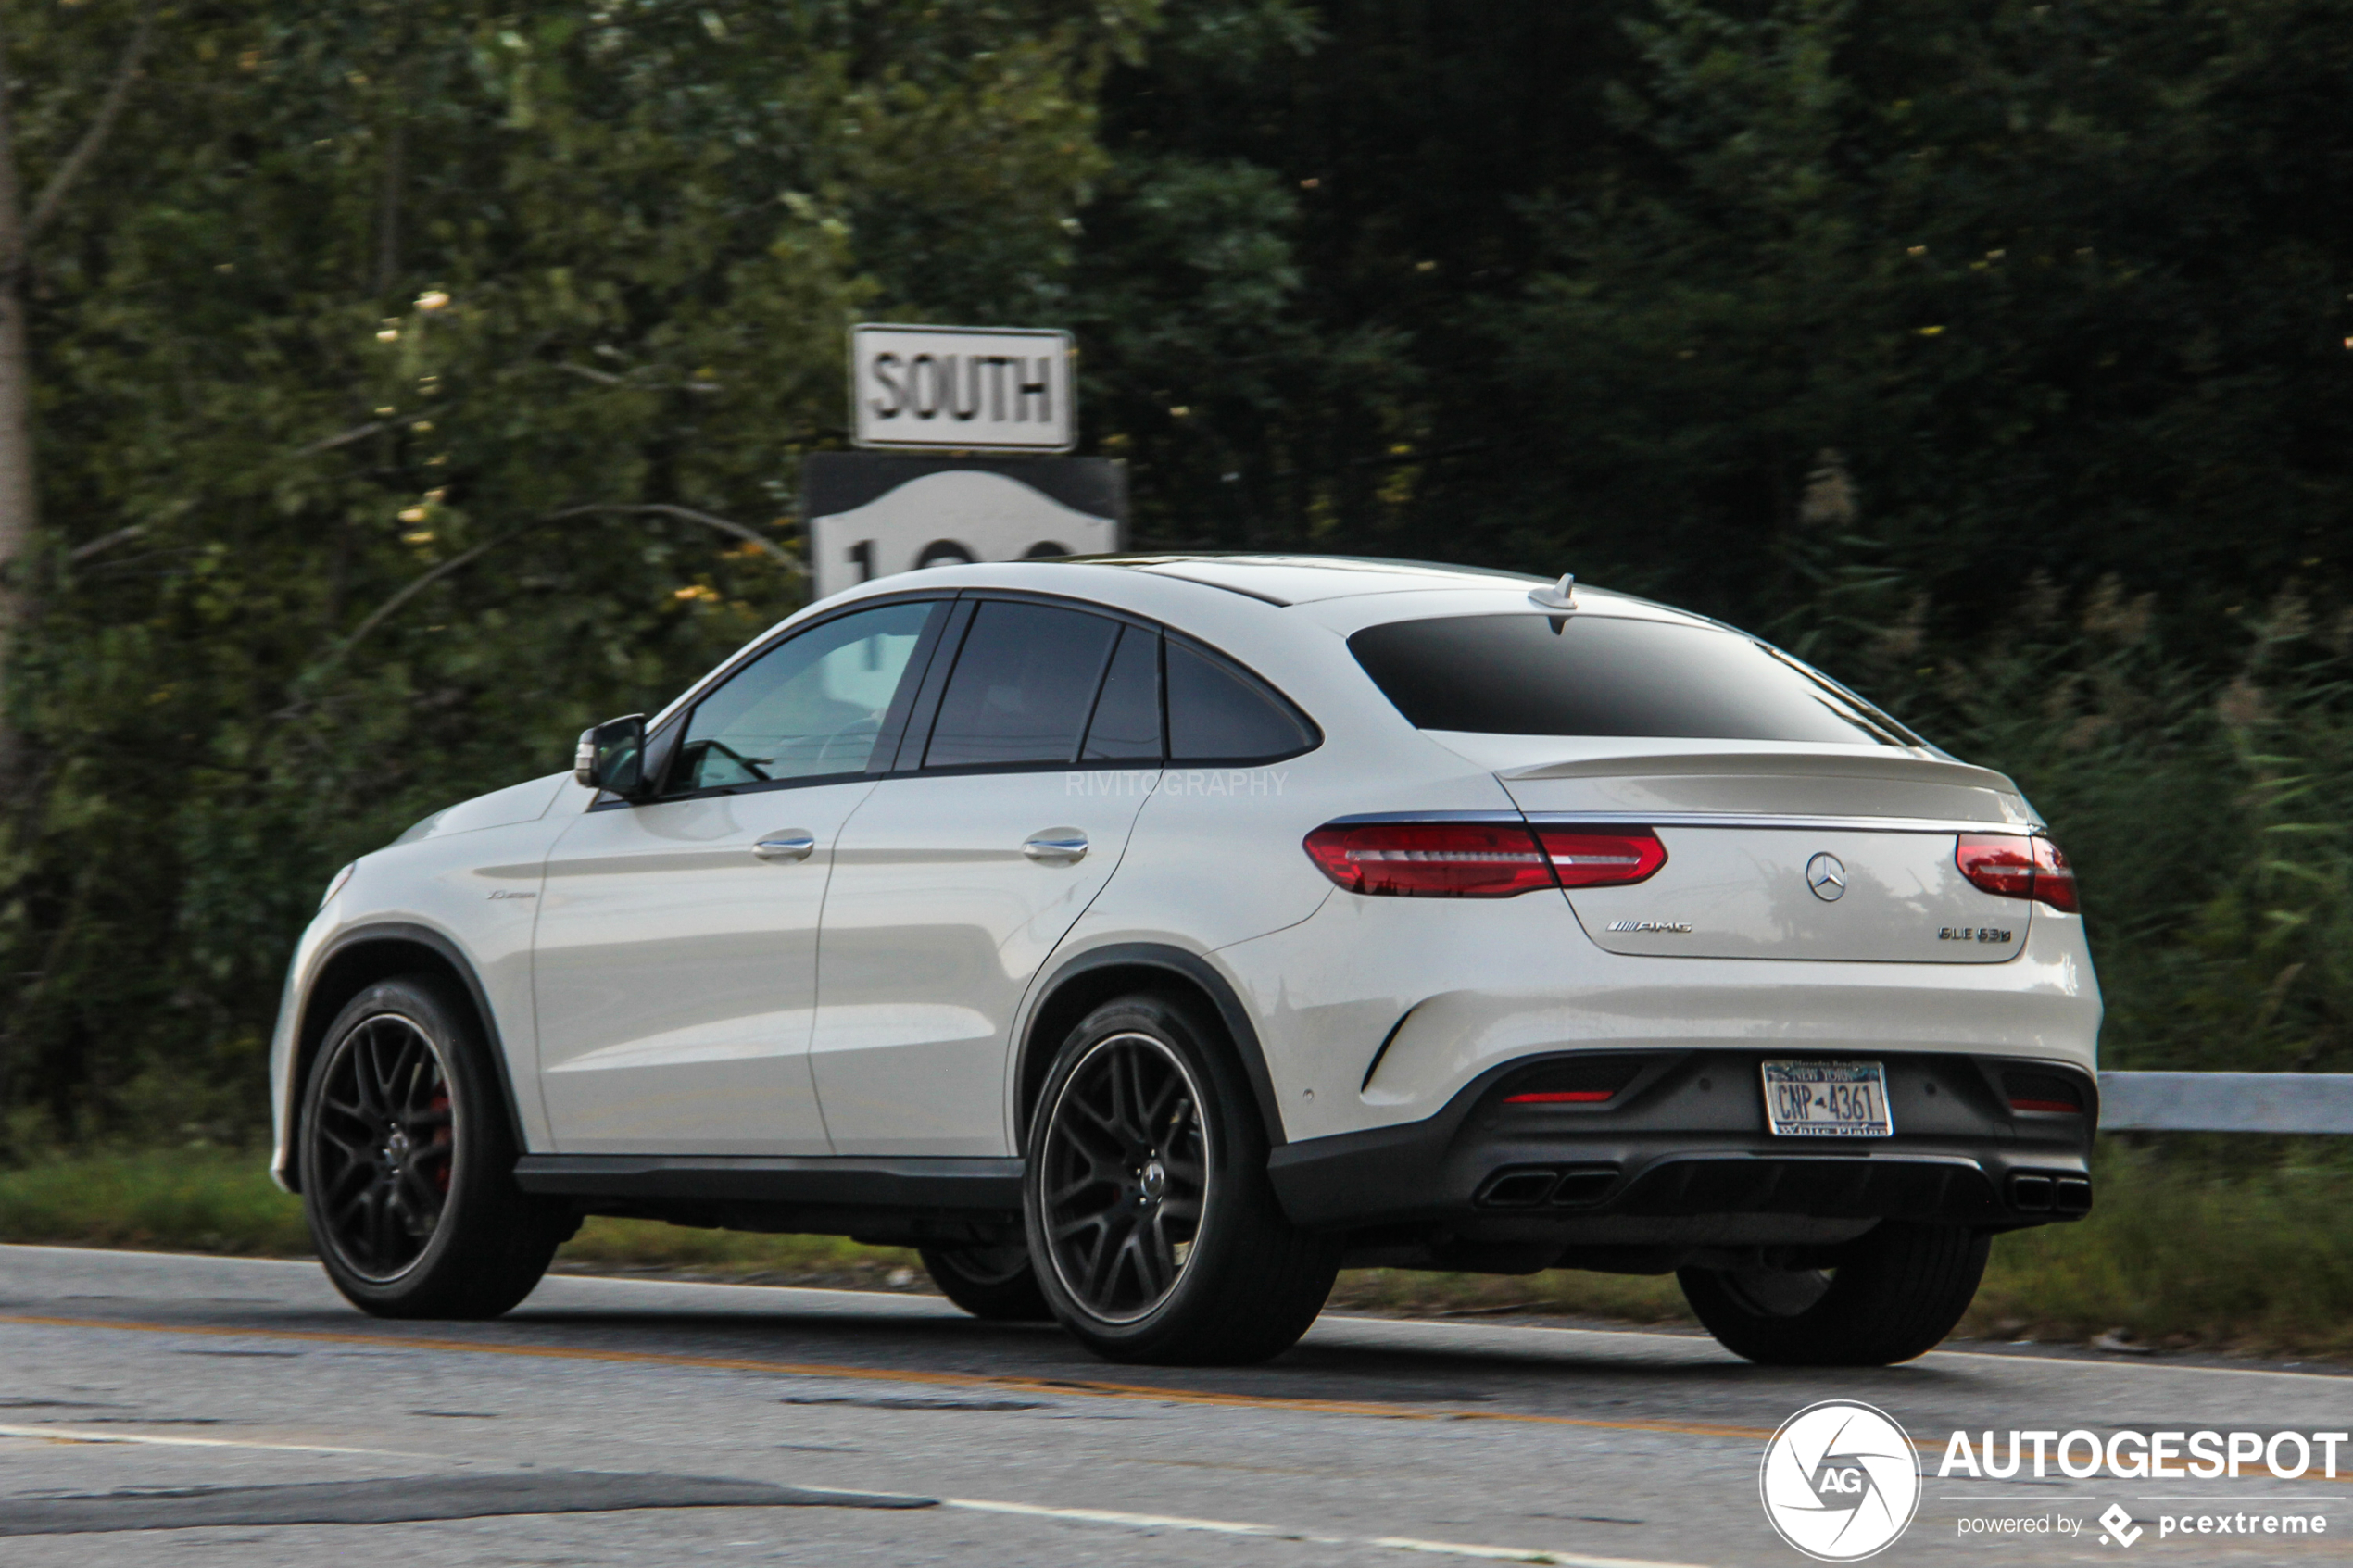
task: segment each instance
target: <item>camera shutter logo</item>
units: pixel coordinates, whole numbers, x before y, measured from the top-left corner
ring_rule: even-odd
[[[1760,1468],[1760,1493],[1768,1520],[1789,1545],[1807,1556],[1824,1562],[1851,1562],[1871,1557],[1900,1537],[1908,1526],[1919,1503],[1921,1486],[1917,1452],[1902,1427],[1876,1407],[1833,1399],[1808,1406],[1786,1421],[1768,1442]]]

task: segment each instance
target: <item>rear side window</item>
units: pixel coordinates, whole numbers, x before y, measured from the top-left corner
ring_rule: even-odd
[[[1097,761],[1159,761],[1163,752],[1158,633],[1131,625],[1124,629],[1097,701],[1080,759]]]
[[[1307,721],[1290,703],[1258,679],[1225,661],[1170,638],[1165,648],[1167,718],[1170,761],[1260,761],[1278,759],[1312,748],[1319,739]]]
[[[1593,615],[1505,614],[1401,621],[1364,629],[1348,639],[1353,656],[1401,713],[1419,729],[1528,735],[1686,738],[1918,746],[1923,744],[1902,726],[1793,660],[1746,636],[1714,628]]]
[[[989,601],[978,605],[944,694],[923,764],[931,768],[1074,761],[1121,623],[1086,612],[1023,602]]]

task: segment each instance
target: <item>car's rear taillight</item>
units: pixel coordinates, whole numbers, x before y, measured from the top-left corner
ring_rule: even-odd
[[[2067,912],[2078,912],[2079,907],[2076,875],[2070,860],[2053,841],[2039,835],[2032,840],[2035,868],[2033,897],[2056,909]]]
[[[1303,847],[1325,874],[1344,889],[1361,894],[1468,897],[1504,897],[1556,884],[1545,855],[1526,825],[1504,822],[1381,822],[1326,824],[1308,834]]]
[[[2033,893],[2033,861],[2031,840],[2020,835],[1963,834],[1959,839],[1956,857],[1957,864],[1968,880],[1983,891],[2006,897],[2031,898]]]
[[[2016,834],[1965,834],[1959,836],[1955,861],[1965,876],[1977,887],[1998,896],[2039,900],[2057,910],[2075,913],[2079,907],[2076,879],[2070,860],[2048,837]]]
[[[1540,825],[1535,831],[1562,885],[1569,888],[1629,884],[1645,880],[1666,863],[1667,851],[1654,832],[1648,829],[1615,828],[1599,830],[1571,829]]]
[[[1649,829],[1614,827],[1601,830],[1535,828],[1516,822],[1331,822],[1307,834],[1303,847],[1326,875],[1341,887],[1359,894],[1502,898],[1553,886],[1586,887],[1637,883],[1655,873],[1667,859],[1665,847]]]

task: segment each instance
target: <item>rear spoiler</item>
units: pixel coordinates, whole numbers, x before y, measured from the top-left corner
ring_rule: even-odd
[[[1851,756],[1745,752],[1624,755],[1572,759],[1495,770],[1504,782],[1602,777],[1700,775],[1852,778],[1942,784],[2019,794],[2018,786],[2005,774],[1969,764],[1912,756],[1860,753]]]

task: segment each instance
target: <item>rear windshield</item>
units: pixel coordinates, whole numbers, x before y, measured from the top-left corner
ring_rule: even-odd
[[[1350,651],[1405,718],[1419,729],[1535,735],[1654,737],[1921,746],[1901,726],[1789,658],[1743,635],[1718,629],[1604,616],[1504,614],[1400,621],[1368,628],[1349,637]]]

